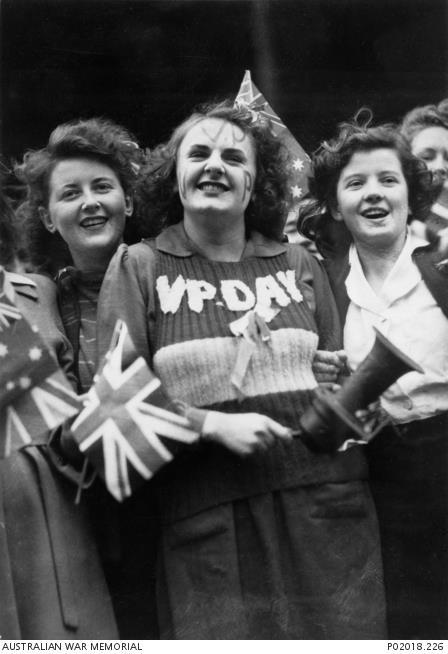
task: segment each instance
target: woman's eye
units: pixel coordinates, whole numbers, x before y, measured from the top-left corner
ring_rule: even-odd
[[[229,153],[224,155],[224,159],[232,163],[241,163],[244,161],[242,156],[240,154],[236,153]]]
[[[352,180],[347,184],[347,188],[359,188],[362,184],[361,180]]]
[[[77,195],[78,191],[75,189],[66,189],[61,195],[61,199],[66,200],[74,199]]]
[[[193,150],[195,151],[190,152],[189,157],[194,160],[204,159],[207,155],[204,151],[197,150]]]
[[[388,177],[383,178],[382,182],[386,184],[394,184],[398,181],[396,177],[392,176],[388,176]]]
[[[96,190],[97,190],[100,192],[107,192],[112,189],[112,185],[108,183],[104,182],[105,183],[100,183],[96,186]]]

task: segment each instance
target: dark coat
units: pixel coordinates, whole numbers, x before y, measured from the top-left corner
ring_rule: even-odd
[[[74,504],[75,488],[51,465],[46,446],[29,446],[0,461],[0,638],[7,639],[107,639],[118,637],[110,600],[84,506]],[[71,350],[60,325],[55,300],[55,285],[49,280],[37,275],[27,278],[9,275],[16,293],[15,301],[25,317],[37,324],[41,334],[56,355],[61,366],[68,374],[72,361]]]

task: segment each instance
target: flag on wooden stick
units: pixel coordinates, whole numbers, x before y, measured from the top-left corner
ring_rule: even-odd
[[[72,425],[72,431],[80,449],[88,458],[104,481],[109,491],[117,500],[122,501],[172,459],[178,450],[197,441],[199,436],[186,418],[175,413],[173,404],[164,391],[159,380],[151,371],[142,357],[132,356],[133,347],[124,321],[117,321],[110,348],[106,355],[104,364],[89,392],[86,407]]]

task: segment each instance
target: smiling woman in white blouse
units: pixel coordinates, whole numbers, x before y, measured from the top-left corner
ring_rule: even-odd
[[[389,638],[446,638],[448,634],[448,513],[447,509],[448,415],[448,311],[447,276],[440,255],[429,253],[425,243],[408,233],[409,217],[422,218],[430,201],[428,174],[424,163],[414,157],[402,137],[390,126],[369,127],[350,123],[342,125],[336,137],[328,143],[324,143],[315,157],[315,177],[313,189],[320,210],[301,227],[304,233],[315,238],[327,259],[327,267],[344,327],[344,345],[350,367],[354,370],[372,347],[375,326],[423,367],[424,373],[411,372],[400,378],[381,398],[381,405],[392,421],[368,446],[371,480],[380,523],[388,612]]]

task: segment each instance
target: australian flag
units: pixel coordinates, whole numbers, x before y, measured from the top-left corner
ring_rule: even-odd
[[[293,220],[293,215],[297,213],[299,204],[308,192],[308,178],[311,174],[311,161],[309,157],[283,122],[268,103],[262,94],[252,82],[250,71],[246,70],[243,80],[235,100],[235,104],[246,108],[252,113],[254,122],[260,121],[267,122],[273,134],[282,141],[289,153],[291,161],[289,170],[290,206],[290,216],[287,220]]]
[[[79,412],[81,404],[61,369],[40,335],[37,327],[28,323],[14,303],[7,296],[3,289],[4,271],[0,270],[0,297],[0,459],[8,456],[13,449],[18,449],[30,443],[43,443],[47,441],[48,432]]]
[[[130,496],[135,489],[153,476],[155,472],[171,460],[178,449],[196,442],[199,437],[186,418],[173,411],[173,403],[163,390],[160,381],[151,371],[142,357],[136,358],[126,325],[123,321],[118,321],[105,361],[88,395],[87,405],[72,425],[72,431],[80,449],[88,458],[104,481],[109,491],[119,502]]]

